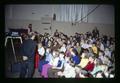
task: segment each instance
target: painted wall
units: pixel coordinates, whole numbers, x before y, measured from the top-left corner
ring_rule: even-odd
[[[114,6],[110,5],[100,5],[95,11],[88,16],[88,22],[91,23],[96,23],[109,24],[114,24],[114,19],[115,15],[114,17],[115,10],[114,12]],[[88,5],[88,12],[92,11],[90,10],[93,9],[97,6],[95,5]]]
[[[53,9],[55,5],[7,5],[5,9],[5,31],[8,31],[8,28],[27,28],[28,24],[31,23],[33,24],[33,30],[43,34],[45,32],[51,32],[49,28],[51,25],[52,27],[52,33],[57,29],[62,32],[63,32],[68,35],[72,35],[76,32],[81,32],[83,33],[88,31],[92,31],[95,26],[97,26],[101,34],[104,34],[114,36],[115,32],[114,27],[114,7],[110,5],[102,5],[96,10],[91,14],[88,17],[88,22],[86,23],[80,23],[73,26],[72,25],[70,22],[55,22],[57,21],[52,22],[52,26],[51,24],[46,25],[42,24],[42,22],[41,17],[45,17],[43,16],[48,15],[48,17],[52,17],[54,9]],[[95,8],[97,6],[95,5],[86,5],[88,8],[88,12]],[[48,28],[48,30],[43,30],[46,28]]]
[[[41,18],[47,15],[50,17],[53,17],[53,15],[55,12],[55,8],[59,8],[60,6],[61,5],[46,5],[48,4],[44,5],[34,5],[30,4],[32,5],[6,5],[6,10],[5,8],[6,13],[5,17],[7,18],[5,19],[14,19],[29,20],[41,20]],[[88,23],[97,23],[110,24],[114,24],[114,6],[110,5],[100,5],[98,8],[87,17],[88,21]],[[88,13],[92,11],[97,5],[85,5],[84,3],[84,6],[86,9]],[[83,16],[86,16],[87,13],[84,12]],[[58,11],[58,13],[62,13],[60,12]],[[57,9],[59,10],[61,9]],[[79,19],[81,19],[80,17]]]
[[[53,21],[55,22],[52,22],[52,34],[57,28],[59,32],[60,31],[68,35],[74,35],[75,31],[76,32],[84,33],[88,31],[92,31],[95,26],[98,27],[98,28],[100,32],[100,34],[104,34],[114,36],[115,34],[114,25],[112,24],[105,24],[89,23],[80,23],[72,26],[72,24],[68,22],[59,22]],[[35,21],[31,20],[10,20],[6,21],[6,26],[7,28],[5,29],[12,28],[27,28],[27,27],[29,23],[32,23],[33,26],[33,30],[38,32],[44,34],[44,32],[50,32],[51,34],[50,27],[51,25],[47,25],[41,24],[43,23],[39,20],[33,20]],[[44,30],[44,28],[48,28],[48,30]]]

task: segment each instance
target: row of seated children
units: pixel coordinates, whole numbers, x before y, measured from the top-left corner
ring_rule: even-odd
[[[114,77],[115,73],[114,72],[115,68],[114,66],[115,62],[114,57],[114,40],[109,38],[105,39],[103,36],[95,38],[91,36],[87,36],[84,34],[76,34],[78,35],[68,37],[64,37],[64,35],[57,37],[54,36],[49,38],[50,37],[42,37],[40,38],[40,42],[38,42],[38,54],[40,55],[40,59],[38,62],[38,70],[40,73],[40,75],[46,78],[56,78],[60,77],[71,78],[79,77],[77,78],[94,77],[102,77],[100,78],[107,77]],[[79,39],[76,38],[80,37],[79,38]]]

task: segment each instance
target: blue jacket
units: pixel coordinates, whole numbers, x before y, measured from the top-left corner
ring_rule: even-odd
[[[75,65],[80,63],[80,59],[79,56],[75,55],[77,56],[73,56],[72,58],[72,62],[73,61]]]

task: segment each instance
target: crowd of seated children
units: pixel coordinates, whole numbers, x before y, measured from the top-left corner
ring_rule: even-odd
[[[38,66],[39,64],[38,69],[39,71],[41,76],[45,78],[59,78],[63,77],[68,78],[73,78],[77,77],[82,78],[90,77],[95,78],[101,78],[105,77],[108,78],[112,77],[111,78],[115,76],[115,60],[114,56],[115,46],[115,41],[113,37],[111,37],[104,35],[101,36],[97,33],[98,31],[91,33],[93,32],[88,32],[84,34],[82,33],[75,33],[75,35],[69,37],[61,32],[57,32],[59,31],[57,29],[53,36],[46,35],[40,36],[38,36],[38,41],[39,39],[38,46],[38,50],[37,50],[40,57],[38,62],[37,60]],[[97,36],[94,35],[97,34]]]

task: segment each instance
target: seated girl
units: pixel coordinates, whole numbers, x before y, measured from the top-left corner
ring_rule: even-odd
[[[79,64],[77,65],[80,66],[82,68],[84,68],[88,63],[89,62],[88,57],[86,53],[82,53],[81,58],[81,60]]]
[[[105,72],[107,67],[108,66],[103,65],[101,60],[96,58],[94,61],[95,66],[92,72],[90,72],[93,76],[94,78],[96,74],[96,73],[100,71]]]
[[[44,57],[45,51],[45,50],[41,42],[39,43],[38,44],[38,52],[42,59],[43,55]]]
[[[64,52],[65,54],[66,50],[66,43],[63,43],[63,44],[59,51],[62,52]]]
[[[80,72],[80,73],[88,75],[89,73],[93,71],[95,63],[94,65],[94,57],[92,56],[89,57],[89,62],[88,63]]]
[[[74,47],[71,51],[71,56],[72,54],[71,59],[71,65],[75,65],[74,66],[80,63],[80,57],[78,55],[77,50],[75,50]]]
[[[70,57],[66,56],[65,56],[64,69],[64,71],[61,71],[57,72],[57,75],[60,77],[71,78],[75,78],[76,74],[75,72],[75,68],[71,65],[70,66],[71,60],[70,62]]]
[[[62,51],[59,55],[59,59],[57,63],[57,66],[52,66],[52,67],[48,69],[48,77],[53,78],[57,78],[58,77],[57,73],[58,71],[62,71],[64,62],[64,53]]]
[[[45,64],[49,63],[51,61],[52,57],[53,57],[51,53],[51,49],[49,48],[47,48],[45,54],[45,59],[39,61],[39,66],[38,71],[41,72],[42,70],[42,66]]]
[[[80,43],[78,41],[76,44],[76,49],[78,53],[79,56],[81,52],[81,50]]]
[[[52,54],[53,56],[51,60],[50,60],[48,64],[43,65],[41,75],[46,78],[48,78],[48,69],[54,66],[57,66],[57,63],[59,59],[58,54],[59,56],[59,52],[56,50],[54,50]]]
[[[39,42],[38,45],[35,57],[35,68],[38,68],[40,59],[42,59],[44,56],[45,51],[44,47],[43,47],[41,42]]]

